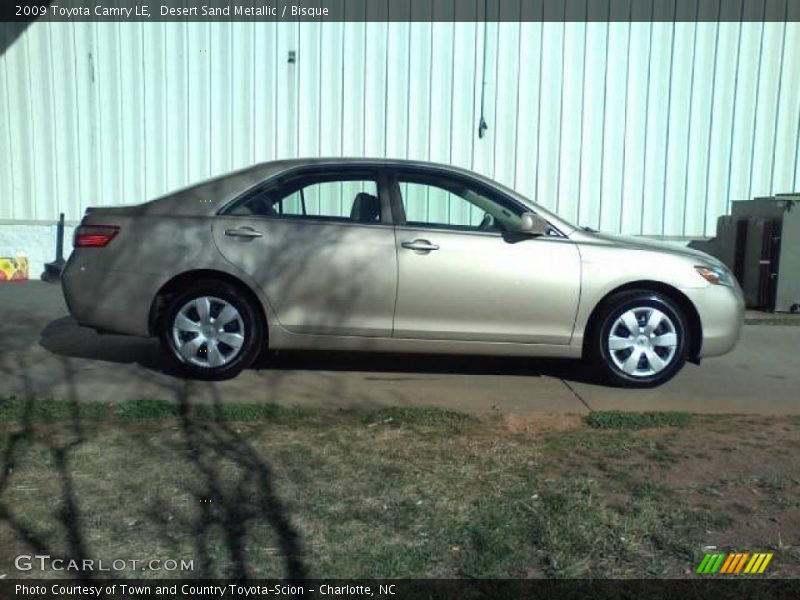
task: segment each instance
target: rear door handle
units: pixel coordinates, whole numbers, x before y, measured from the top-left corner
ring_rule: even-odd
[[[262,237],[262,233],[250,227],[241,227],[233,229],[225,229],[225,235],[232,237],[249,238],[253,238]]]
[[[439,245],[430,242],[430,241],[422,239],[419,239],[407,242],[402,242],[401,245],[404,248],[420,252],[427,252],[439,249]]]

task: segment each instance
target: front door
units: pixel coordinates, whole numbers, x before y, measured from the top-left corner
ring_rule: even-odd
[[[497,197],[479,186],[471,187],[469,182],[440,176],[400,175],[395,191],[402,199],[405,221],[396,227],[399,279],[393,336],[403,338],[558,344],[568,344],[571,338],[580,294],[580,258],[576,246],[562,235],[531,237],[513,234],[525,209],[503,197]]]

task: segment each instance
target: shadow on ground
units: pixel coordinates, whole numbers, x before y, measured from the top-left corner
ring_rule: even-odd
[[[191,540],[194,548],[194,569],[183,576],[206,578],[227,577],[242,581],[253,578],[258,567],[248,555],[247,544],[262,535],[270,540],[276,551],[281,576],[296,579],[308,577],[301,536],[293,525],[291,515],[274,488],[272,465],[230,423],[205,421],[194,416],[189,406],[195,391],[195,382],[180,382],[176,385],[163,386],[163,398],[173,400],[180,414],[168,444],[159,450],[169,452],[189,468],[173,476],[174,489],[160,491],[145,513],[145,522],[140,525],[154,531],[151,547],[178,547],[177,539]],[[53,425],[41,417],[30,376],[7,354],[0,354],[0,369],[13,365],[18,375],[29,384],[20,398],[24,406],[21,420],[2,424],[0,435],[0,564],[14,576],[39,576],[38,563],[33,571],[17,572],[12,564],[21,547],[66,563],[98,560],[92,536],[100,530],[119,527],[116,523],[101,524],[96,510],[86,507],[97,506],[96,493],[87,492],[85,466],[80,456],[99,425],[88,414],[75,382],[75,373],[68,359],[61,359],[62,376],[68,384],[67,398],[70,412],[64,424]],[[33,461],[46,461],[52,510],[48,515],[33,515],[24,504],[10,501],[12,487],[18,491],[21,482],[14,477]],[[137,504],[137,491],[148,485],[147,478],[133,475],[129,490],[105,490],[102,502],[115,502],[116,496],[130,496],[131,505]],[[92,568],[85,570],[54,571],[48,575],[88,580],[121,575],[117,572],[101,573]],[[128,457],[126,472],[135,473],[160,467],[156,464],[137,464],[146,455]],[[135,436],[143,451],[152,443],[152,429],[145,427]],[[216,407],[222,401],[211,383],[211,394]],[[102,480],[102,473],[90,473],[91,478]]]
[[[256,370],[318,371],[479,375],[493,375],[535,377],[544,376],[589,383],[598,383],[591,371],[581,360],[518,357],[395,353],[289,351],[263,352],[252,368]],[[79,325],[70,317],[62,317],[49,323],[41,332],[40,345],[57,356],[120,363],[135,363],[149,370],[184,378],[184,374],[174,367],[155,339],[102,334]]]
[[[17,395],[26,405],[22,420],[4,425],[0,441],[0,563],[12,564],[11,548],[27,547],[33,553],[80,561],[95,558],[97,543],[88,532],[99,527],[77,480],[85,483],[86,473],[81,471],[81,454],[90,442],[96,422],[86,422],[85,404],[98,398],[82,397],[80,382],[82,367],[74,359],[85,359],[114,364],[138,364],[145,368],[129,370],[124,384],[159,386],[158,397],[177,406],[180,415],[169,443],[163,450],[183,459],[189,472],[174,473],[174,489],[158,491],[158,498],[145,514],[147,523],[161,547],[178,547],[180,540],[192,539],[196,561],[191,577],[231,577],[241,581],[255,577],[262,565],[255,565],[248,554],[248,542],[269,539],[278,560],[280,575],[293,579],[305,578],[309,572],[302,536],[293,522],[291,498],[281,498],[275,487],[274,465],[229,423],[198,420],[188,407],[199,394],[207,394],[216,406],[224,404],[216,384],[174,378],[153,377],[154,372],[174,374],[156,340],[98,334],[67,317],[51,320],[42,330],[31,316],[26,330],[39,332],[39,344],[54,356],[41,365],[36,358],[15,350],[0,351],[0,371],[12,373],[21,385]],[[562,376],[565,371],[574,379],[575,361],[541,361],[517,358],[348,353],[289,352],[266,354],[253,368],[275,371],[259,397],[269,404],[282,393],[283,376],[292,371],[355,371],[373,373],[450,373],[468,375]],[[42,531],[40,524],[24,505],[9,501],[10,491],[20,484],[15,475],[27,461],[47,460],[53,484],[51,512],[47,515],[58,531]],[[70,405],[69,426],[55,429],[37,417],[37,379],[40,368],[65,385],[62,396]],[[338,377],[327,384],[326,394],[335,400],[342,396]],[[139,441],[143,450],[151,444],[152,429],[143,426]],[[68,574],[85,580],[106,576],[92,570]],[[177,497],[188,499],[191,510],[171,511]],[[146,476],[130,482],[129,495],[147,484]],[[137,466],[137,456],[130,456],[131,469],[159,468],[159,464]],[[202,501],[213,497],[213,504]]]

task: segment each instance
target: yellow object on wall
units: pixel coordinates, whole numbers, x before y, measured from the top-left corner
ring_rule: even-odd
[[[5,281],[16,281],[28,279],[28,259],[24,254],[19,254],[14,257],[0,257],[0,282]]]

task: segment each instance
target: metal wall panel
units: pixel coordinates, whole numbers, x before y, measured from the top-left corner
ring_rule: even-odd
[[[137,203],[210,176],[261,161],[292,156],[337,155],[407,157],[453,163],[490,175],[576,222],[610,231],[649,235],[710,235],[732,200],[798,190],[800,182],[800,23],[666,23],[662,22],[516,23],[34,23],[0,55],[0,220],[54,220],[59,212],[76,221],[87,205]],[[430,215],[461,220],[457,207],[429,205]],[[489,127],[481,138],[477,135],[481,109]],[[632,10],[650,10],[644,3],[633,3]]]

